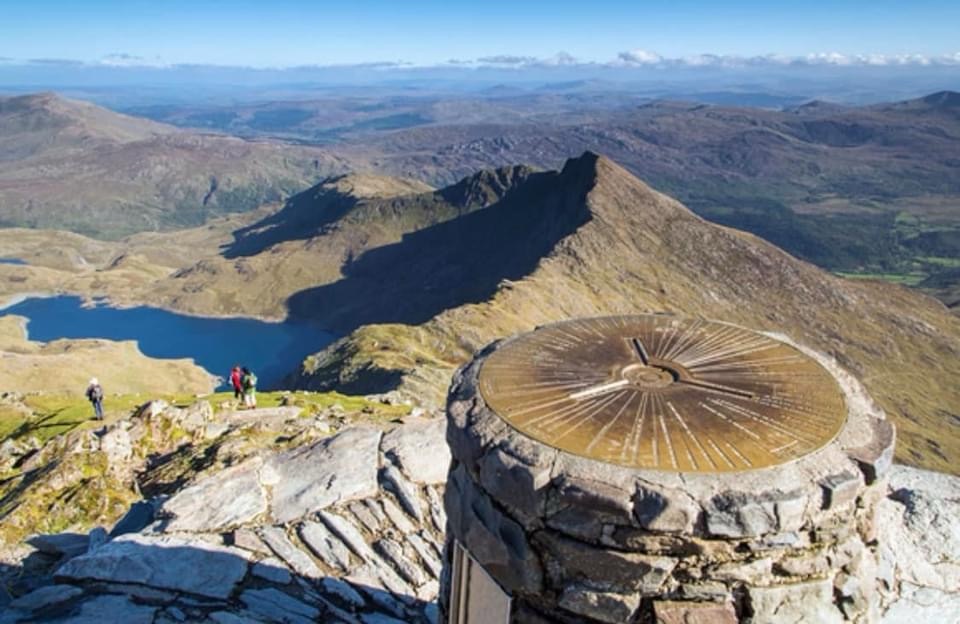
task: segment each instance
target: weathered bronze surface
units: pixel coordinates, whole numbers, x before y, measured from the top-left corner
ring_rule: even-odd
[[[722,323],[656,315],[575,320],[548,326],[515,339],[489,356],[479,373],[480,391],[488,406],[521,433],[566,452],[628,467],[693,472],[711,472],[756,469],[790,461],[822,447],[835,437],[846,420],[846,405],[836,381],[821,365],[791,346],[757,333]]]

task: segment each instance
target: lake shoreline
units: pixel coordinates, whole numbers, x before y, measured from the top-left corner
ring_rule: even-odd
[[[146,357],[170,360],[187,359],[213,377],[223,379],[235,363],[248,366],[256,372],[263,387],[282,387],[283,380],[298,370],[305,358],[341,337],[311,322],[266,320],[243,316],[217,316],[186,314],[168,308],[145,305],[118,304],[105,297],[82,297],[68,293],[47,293],[31,292],[10,296],[0,306],[0,314],[26,318],[23,328],[25,339],[46,343],[62,339],[102,339],[114,342],[133,341]]]
[[[180,309],[172,306],[145,301],[118,302],[109,295],[86,295],[68,290],[62,291],[31,291],[6,295],[6,299],[0,298],[0,315],[7,309],[20,304],[30,299],[41,299],[59,297],[75,297],[81,299],[83,307],[107,307],[117,310],[126,310],[138,308],[148,308],[164,311],[183,316],[201,319],[220,320],[250,320],[274,324],[281,324],[290,322],[289,316],[280,317],[260,315],[199,313]],[[324,331],[332,331],[328,329],[319,327]]]

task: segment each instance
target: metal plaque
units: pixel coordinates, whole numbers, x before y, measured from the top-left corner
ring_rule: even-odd
[[[846,403],[834,378],[819,363],[788,344],[742,328],[722,323],[660,315],[645,315],[573,320],[545,327],[515,339],[489,356],[479,373],[480,391],[487,405],[513,427],[529,437],[569,453],[629,467],[690,472],[736,471],[767,467],[799,458],[827,444],[838,434],[846,419]]]

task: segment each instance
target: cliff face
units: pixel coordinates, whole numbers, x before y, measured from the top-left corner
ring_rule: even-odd
[[[547,187],[564,190],[564,201],[538,211],[529,196],[521,205],[537,217],[528,221],[491,217],[503,202],[470,214],[482,224],[467,244],[445,244],[440,236],[418,249],[432,257],[385,274],[395,276],[404,268],[435,282],[441,294],[414,290],[395,306],[408,306],[406,316],[367,305],[362,318],[366,325],[307,361],[294,383],[307,388],[337,387],[364,392],[396,388],[428,405],[440,406],[453,368],[490,341],[564,318],[626,313],[671,312],[732,322],[759,330],[779,331],[832,356],[860,379],[898,426],[900,461],[955,472],[960,452],[960,437],[952,435],[960,408],[960,390],[947,380],[960,378],[960,321],[934,300],[897,286],[848,281],[828,274],[751,235],[709,223],[670,198],[656,192],[607,159],[588,153],[553,174]],[[475,281],[471,272],[444,281],[438,267],[459,267],[467,250],[493,272],[530,239],[538,254],[519,271],[485,279],[496,286],[485,293],[464,294]],[[513,194],[532,188],[532,179]],[[531,195],[549,198],[549,189]],[[429,305],[442,298],[445,307]]]

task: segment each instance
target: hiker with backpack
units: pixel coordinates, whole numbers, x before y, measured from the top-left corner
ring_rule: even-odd
[[[239,365],[235,365],[232,369],[230,375],[230,382],[234,390],[234,396],[235,400],[240,400],[243,394],[242,375],[241,368]]]
[[[241,382],[243,394],[244,404],[247,408],[252,409],[256,408],[256,399],[255,394],[257,379],[256,375],[249,370],[246,366],[242,368]]]
[[[88,387],[86,391],[86,396],[93,406],[96,420],[103,420],[103,411],[102,407],[103,395],[103,390],[96,377],[90,379]]]

